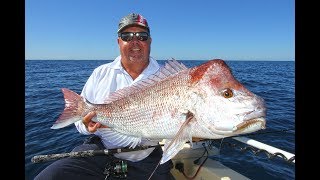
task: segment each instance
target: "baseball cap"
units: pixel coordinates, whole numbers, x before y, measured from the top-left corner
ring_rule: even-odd
[[[122,31],[123,29],[127,27],[136,25],[141,26],[147,29],[147,30],[150,34],[150,30],[147,21],[142,15],[134,13],[131,13],[121,19],[118,26],[118,33]]]

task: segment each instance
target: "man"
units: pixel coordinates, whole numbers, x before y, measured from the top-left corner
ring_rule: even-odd
[[[120,54],[113,62],[99,66],[93,72],[86,83],[82,91],[81,95],[89,101],[93,103],[100,104],[104,103],[105,99],[113,92],[131,85],[155,73],[159,70],[159,65],[156,60],[150,57],[151,44],[152,40],[150,34],[150,29],[146,20],[142,15],[132,13],[120,19],[118,30],[118,42]],[[118,162],[120,160],[128,165],[127,170],[127,179],[148,179],[152,175],[152,179],[172,179],[170,172],[173,163],[169,161],[161,165],[157,166],[162,156],[162,150],[158,143],[152,143],[143,139],[140,145],[157,145],[155,147],[144,150],[121,153],[114,155],[118,158],[106,156],[100,156],[81,158],[65,158],[54,162],[41,172],[38,175],[35,179],[105,179],[107,175],[109,179],[115,179],[109,172],[111,162]],[[81,121],[75,123],[76,128],[80,133],[89,135],[95,134],[91,137],[82,145],[77,147],[72,151],[78,151],[102,149],[108,149],[119,148],[116,141],[109,136],[109,128],[90,120],[95,116],[95,112],[91,112]]]

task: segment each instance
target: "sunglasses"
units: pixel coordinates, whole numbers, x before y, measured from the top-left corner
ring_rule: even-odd
[[[133,36],[137,36],[135,37],[140,41],[144,41],[148,40],[149,36],[149,33],[145,32],[122,32],[124,33],[119,33],[118,36],[119,37],[124,41],[131,41],[133,38]]]

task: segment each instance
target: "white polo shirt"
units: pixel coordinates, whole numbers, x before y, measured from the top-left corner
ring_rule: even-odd
[[[105,99],[109,96],[109,94],[119,89],[121,89],[131,85],[155,73],[159,70],[159,65],[157,61],[151,57],[149,59],[149,64],[145,70],[134,80],[130,76],[121,65],[121,56],[118,56],[115,60],[109,63],[98,66],[100,67],[95,68],[93,72],[90,76],[85,85],[81,93],[82,96],[92,103],[100,104],[104,103]],[[81,120],[74,123],[77,129],[80,133],[88,135],[93,133],[88,132]],[[110,143],[107,138],[102,137],[101,131],[97,131],[93,134],[95,134],[103,139],[103,144],[110,149],[118,147],[114,144]]]

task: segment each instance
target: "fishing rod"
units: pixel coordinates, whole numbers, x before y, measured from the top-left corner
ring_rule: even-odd
[[[129,147],[122,148],[108,149],[94,150],[90,150],[73,152],[61,153],[53,154],[41,155],[37,155],[31,158],[31,162],[34,163],[39,163],[54,160],[56,160],[69,157],[77,158],[78,157],[90,157],[97,156],[112,155],[116,153],[127,152],[143,150],[159,146],[164,146],[164,144],[160,144],[158,145],[142,146],[138,146],[134,148],[127,148]],[[196,141],[194,142],[198,142],[200,141]]]
[[[116,153],[143,150],[154,147],[158,146],[160,145],[157,145],[153,146],[139,146],[133,149],[131,148],[121,148],[113,149],[91,150],[83,151],[64,153],[54,154],[42,155],[38,155],[34,156],[31,160],[32,163],[37,163],[44,162],[52,160],[57,160],[62,158],[71,157],[88,157],[97,156],[108,155],[112,155]],[[231,138],[233,139],[259,149],[259,150],[255,152],[259,152],[263,151],[268,153],[268,156],[273,157],[275,156],[280,157],[290,162],[295,163],[295,155],[291,153],[285,151],[266,144],[260,142],[246,137],[242,137],[245,135],[239,135]],[[293,129],[286,129],[288,130],[284,130],[269,132],[264,132],[267,133],[271,133],[282,132],[291,130],[295,130]],[[204,142],[212,141],[212,139],[202,139],[198,141],[193,141],[196,142],[201,142],[206,141]],[[253,133],[253,135],[263,134],[261,133]]]
[[[153,146],[139,146],[135,148],[121,148],[111,149],[93,150],[79,151],[75,152],[61,153],[56,154],[38,155],[34,156],[31,160],[32,163],[39,163],[48,161],[52,160],[56,160],[68,157],[75,157],[73,158],[82,157],[102,156],[107,155],[112,155],[116,153],[127,152],[142,150],[158,146],[160,145],[155,145]]]

